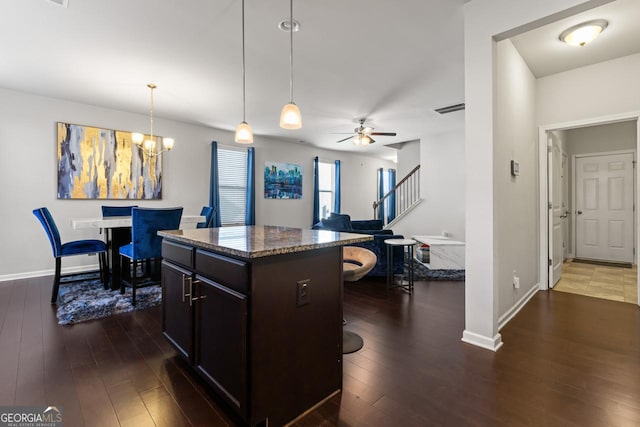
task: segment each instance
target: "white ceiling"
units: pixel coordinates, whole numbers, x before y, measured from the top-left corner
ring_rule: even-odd
[[[541,77],[640,52],[640,0],[617,0],[612,2],[565,19],[560,20],[512,38],[512,42],[536,77]],[[606,19],[609,24],[597,39],[583,47],[571,46],[559,40],[559,35],[566,29],[575,25],[595,19]]]
[[[361,150],[382,157],[393,158],[396,150],[384,146],[464,129],[464,111],[440,116],[432,109],[464,101],[463,0],[406,0],[399,2],[376,0],[295,0],[294,17],[301,22],[301,31],[294,35],[294,99],[303,113],[303,129],[290,131],[278,128],[279,111],[289,98],[289,37],[276,26],[288,16],[288,0],[246,0],[247,120],[257,134],[339,150]],[[149,93],[146,84],[152,82],[158,85],[155,95],[155,116],[231,130],[242,120],[240,0],[192,0],[183,2],[160,0],[69,0],[68,9],[46,0],[16,0],[0,5],[0,87],[148,115]],[[619,0],[512,38],[515,45],[537,78],[640,51],[640,0]],[[609,19],[609,26],[597,40],[583,48],[570,47],[557,39],[561,31],[574,24],[596,18]],[[336,141],[348,135],[334,134],[354,130],[360,117],[367,117],[377,132],[397,132],[397,137],[377,137],[377,143],[364,149]]]
[[[391,158],[396,150],[382,146],[464,128],[464,112],[439,115],[432,109],[464,101],[463,0],[406,0],[402,2],[375,0],[295,0],[294,17],[301,22],[301,31],[294,34],[294,99],[303,113],[303,128],[295,131],[281,130],[278,125],[280,109],[289,99],[289,37],[276,26],[289,15],[288,0],[246,0],[247,119],[255,133],[337,149],[355,149],[350,142],[335,144],[345,136],[332,133],[353,131],[360,117],[370,118],[367,124],[382,132],[397,132],[397,137],[380,137],[366,151]],[[46,0],[16,0],[3,2],[0,11],[0,87],[148,115],[149,93],[146,84],[153,81],[158,87],[155,93],[155,116],[231,130],[242,120],[241,87],[241,0],[192,0],[183,2],[160,0],[69,0],[68,9]]]

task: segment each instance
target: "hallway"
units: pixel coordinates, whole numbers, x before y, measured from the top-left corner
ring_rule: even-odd
[[[558,291],[628,303],[637,304],[638,299],[637,274],[637,264],[630,268],[606,266],[577,262],[572,262],[572,260],[568,260],[564,262],[562,276],[553,289]]]

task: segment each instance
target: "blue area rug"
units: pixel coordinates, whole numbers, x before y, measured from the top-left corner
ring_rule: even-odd
[[[84,281],[69,283],[61,283],[58,296],[57,309],[58,324],[67,325],[110,316],[159,305],[161,301],[161,289],[159,285],[136,289],[136,306],[131,305],[131,289],[127,288],[126,292],[123,296],[118,290],[104,290],[102,282],[98,279],[88,279]]]
[[[465,270],[431,270],[415,260],[412,260],[414,265],[414,280],[435,281],[465,281]],[[405,259],[405,272],[408,271],[407,261]]]

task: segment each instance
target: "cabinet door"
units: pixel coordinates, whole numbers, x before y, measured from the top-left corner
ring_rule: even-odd
[[[190,299],[190,282],[193,276],[190,271],[179,267],[166,261],[162,261],[162,316],[163,334],[177,350],[180,355],[192,362],[193,360],[193,312]]]
[[[247,296],[198,275],[195,282],[196,296],[196,355],[195,362],[197,370],[202,373],[210,385],[215,389],[238,411],[241,416],[246,417],[247,375]]]

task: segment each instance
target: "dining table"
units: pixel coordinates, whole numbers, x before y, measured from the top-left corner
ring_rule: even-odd
[[[111,284],[111,290],[120,290],[120,273],[119,248],[130,243],[132,220],[131,216],[114,216],[112,217],[98,217],[72,218],[70,222],[73,229],[102,229],[110,231],[110,237],[107,239],[108,251],[107,255],[110,268]],[[195,228],[197,223],[205,221],[205,217],[200,215],[182,215],[180,225],[180,229],[187,228]]]

